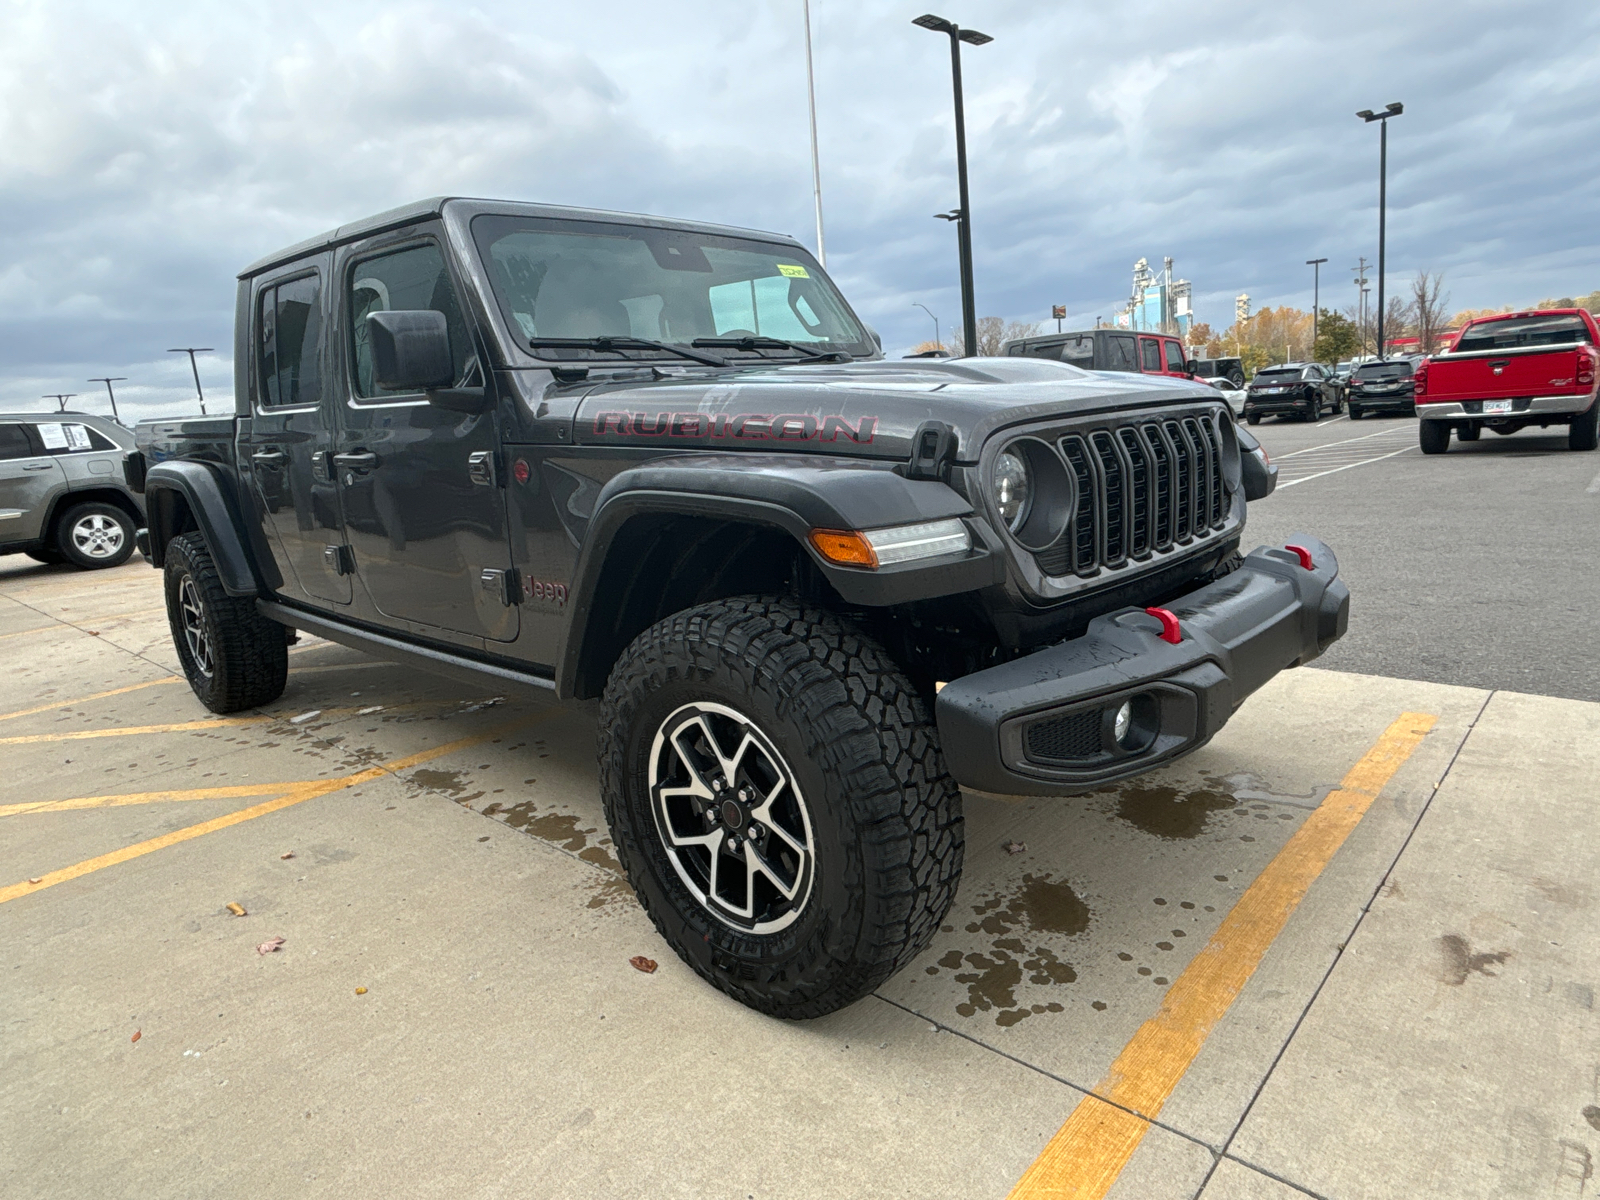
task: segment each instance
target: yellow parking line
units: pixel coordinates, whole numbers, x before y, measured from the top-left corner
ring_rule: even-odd
[[[314,784],[319,781],[276,781],[257,785],[235,785],[204,788],[79,797],[53,801],[26,802],[0,806],[0,818],[39,813],[181,801],[195,801],[264,795],[289,791]]]
[[[0,738],[0,745],[12,745],[94,739],[110,737],[228,727],[246,726],[285,721],[288,716],[255,716],[236,718],[216,718],[186,722],[143,726],[80,730]]]
[[[37,883],[30,880],[0,888],[0,903],[4,903],[171,846],[337,791],[362,784],[453,752],[488,742],[515,727],[543,719],[564,710],[550,709],[542,713],[521,717],[484,732],[342,777],[296,785],[287,793],[259,804],[114,851],[40,876]]]
[[[58,623],[0,634],[0,640],[31,634],[63,629],[72,629],[73,627]]]
[[[1391,778],[1438,720],[1430,714],[1403,713],[1295,832],[1237,902],[1212,937],[1170,987],[1156,1016],[1143,1024],[1120,1053],[1094,1094],[1083,1099],[1008,1195],[1008,1200],[1099,1200],[1107,1194],[1218,1021],[1223,1017],[1303,897]]]
[[[70,700],[54,702],[27,709],[0,714],[0,720],[6,720],[73,706],[152,687],[182,682],[184,677],[175,675],[156,680],[109,690]]]

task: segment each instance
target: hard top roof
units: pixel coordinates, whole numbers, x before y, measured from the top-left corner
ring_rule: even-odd
[[[405,205],[350,223],[282,249],[255,261],[238,274],[244,279],[305,255],[443,213],[447,206],[461,205],[469,208],[473,214],[488,213],[609,222],[686,230],[799,245],[792,236],[738,227],[616,211],[524,202],[460,197],[438,196]]]

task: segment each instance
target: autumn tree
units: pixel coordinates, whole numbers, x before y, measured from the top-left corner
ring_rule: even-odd
[[[1317,362],[1334,363],[1353,357],[1359,345],[1359,338],[1356,322],[1340,313],[1322,308],[1319,313],[1313,357]]]

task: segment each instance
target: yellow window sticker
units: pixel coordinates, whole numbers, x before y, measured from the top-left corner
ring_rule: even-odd
[[[793,278],[809,278],[809,274],[806,268],[800,265],[784,264],[777,264],[779,272],[783,276]]]

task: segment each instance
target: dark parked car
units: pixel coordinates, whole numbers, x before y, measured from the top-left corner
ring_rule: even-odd
[[[1010,341],[1003,345],[1002,354],[1012,357],[1034,357],[1064,362],[1088,370],[1128,372],[1182,378],[1192,377],[1181,340],[1173,336],[1113,329],[1096,329],[1087,331],[1050,334]]]
[[[218,713],[271,703],[285,688],[289,630],[303,630],[417,667],[560,700],[598,699],[599,789],[619,860],[661,935],[697,973],[744,1004],[781,1017],[821,1016],[874,990],[930,942],[954,899],[964,850],[961,786],[1016,795],[1078,794],[1166,763],[1207,743],[1248,696],[1282,670],[1314,659],[1346,631],[1349,596],[1331,549],[1310,535],[1240,553],[1247,502],[1272,488],[1270,464],[1243,443],[1216,392],[1188,380],[1093,373],[1027,356],[891,362],[807,249],[789,237],[720,226],[530,204],[439,198],[348,225],[257,261],[238,279],[234,415],[139,425],[150,520],[141,538],[164,579],[175,652],[196,696]]]
[[[1362,363],[1353,372],[1347,389],[1349,417],[1356,421],[1371,413],[1387,413],[1415,416],[1414,389],[1414,372],[1419,359],[1407,357]]]
[[[1341,407],[1338,385],[1333,380],[1329,369],[1318,363],[1287,363],[1260,370],[1249,384],[1242,410],[1249,424],[1256,425],[1264,415],[1290,416],[1303,421],[1316,421],[1326,412],[1337,413]]]
[[[133,434],[121,425],[97,416],[75,412],[0,414],[0,554],[23,553],[45,564],[69,563],[82,568],[111,568],[127,561],[135,547],[134,532],[145,521],[142,500],[128,488],[124,463],[133,446]]]

